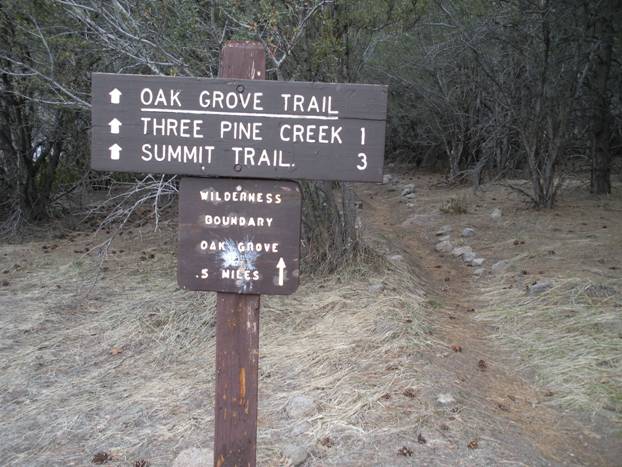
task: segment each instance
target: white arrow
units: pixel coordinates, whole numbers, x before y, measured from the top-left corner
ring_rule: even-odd
[[[110,121],[108,125],[110,126],[110,132],[113,134],[118,134],[119,132],[120,126],[122,126],[122,123],[116,118],[112,118],[114,119]]]
[[[281,257],[278,262],[276,267],[279,269],[279,273],[278,284],[279,286],[283,286],[284,280],[284,271],[286,267],[285,263],[282,257]]]
[[[113,160],[119,160],[120,158],[120,152],[122,149],[119,145],[115,143],[115,144],[109,147],[110,153],[110,158]]]
[[[119,104],[120,102],[120,97],[122,94],[122,92],[116,88],[109,92],[110,98],[110,102],[113,104]]]

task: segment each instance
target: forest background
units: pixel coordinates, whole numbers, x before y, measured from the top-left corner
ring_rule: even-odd
[[[157,221],[159,209],[172,200],[178,186],[175,177],[98,174],[89,171],[90,72],[100,72],[217,77],[220,48],[229,39],[261,40],[268,60],[268,79],[310,81],[382,83],[391,86],[386,157],[407,167],[445,171],[449,183],[471,183],[476,190],[484,183],[507,183],[537,208],[552,208],[566,179],[579,178],[594,195],[609,194],[622,151],[622,64],[620,60],[622,9],[616,0],[454,0],[263,0],[259,1],[155,0],[4,0],[0,7],[0,234],[14,237],[25,225],[72,213],[98,215],[108,223],[122,224],[142,205],[150,206]],[[304,236],[307,256],[329,269],[360,249],[353,195],[349,184],[305,182]],[[116,194],[93,206],[84,195],[103,188]]]

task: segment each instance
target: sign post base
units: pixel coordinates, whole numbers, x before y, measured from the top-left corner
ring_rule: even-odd
[[[214,465],[218,467],[231,466],[256,466],[258,382],[260,295],[243,295],[231,293],[218,293],[216,312],[216,381]]]

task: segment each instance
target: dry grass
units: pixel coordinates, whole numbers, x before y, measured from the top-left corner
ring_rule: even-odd
[[[126,465],[142,457],[155,465],[169,465],[177,452],[186,447],[211,447],[213,419],[214,295],[179,291],[174,281],[175,260],[162,240],[173,241],[169,234],[137,234],[132,240],[125,238],[124,253],[114,255],[111,247],[104,272],[97,270],[101,258],[67,253],[38,255],[41,245],[1,246],[9,261],[23,265],[11,273],[10,290],[3,289],[0,296],[0,356],[2,362],[0,436],[0,457],[5,465],[87,465],[96,452],[106,452],[114,459],[108,465]],[[259,464],[278,465],[281,447],[288,442],[305,443],[317,458],[332,454],[317,463],[361,462],[369,453],[357,449],[377,436],[411,435],[413,425],[390,425],[380,397],[418,384],[408,360],[429,341],[418,284],[406,266],[366,270],[359,264],[337,275],[302,279],[301,290],[291,297],[265,297],[262,304],[260,377]],[[317,411],[304,420],[291,420],[283,409],[294,394],[303,394],[317,402]],[[425,416],[427,409],[419,402],[412,409],[414,424]],[[384,291],[373,293],[368,290],[369,278],[385,283]],[[317,441],[328,437],[333,448],[316,447]],[[293,437],[292,427],[302,426],[302,432]],[[142,261],[153,252],[156,258]]]
[[[619,341],[622,336],[622,313],[621,281],[611,281],[607,284],[587,282],[583,279],[557,279],[553,288],[539,295],[530,296],[523,290],[516,288],[510,289],[496,285],[486,288],[484,296],[490,306],[477,317],[497,327],[496,337],[507,347],[521,357],[523,370],[535,371],[538,381],[552,392],[551,400],[570,408],[586,410],[594,414],[605,414],[622,422],[622,348]]]
[[[260,365],[265,379],[263,389],[272,395],[260,405],[260,411],[269,419],[281,421],[269,431],[260,431],[260,438],[277,449],[279,440],[287,437],[294,424],[304,423],[303,428],[319,440],[327,437],[349,457],[357,453],[357,445],[369,441],[377,431],[387,436],[404,432],[406,427],[394,426],[386,423],[381,402],[383,395],[419,385],[414,374],[403,361],[427,343],[426,324],[420,305],[422,299],[405,270],[388,269],[381,278],[385,284],[385,291],[379,295],[367,292],[367,282],[359,271],[353,276],[332,277],[314,281],[306,293],[298,294],[290,299],[273,297],[266,301],[263,313],[264,331],[270,340],[263,350]],[[318,401],[318,410],[305,420],[288,420],[280,415],[290,398],[298,393]],[[266,466],[269,459],[260,455]],[[392,364],[396,367],[387,371]]]

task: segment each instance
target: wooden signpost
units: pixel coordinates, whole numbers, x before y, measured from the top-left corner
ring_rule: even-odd
[[[200,176],[181,179],[179,197],[178,283],[189,290],[216,291],[216,368],[214,465],[246,467],[256,465],[260,294],[292,294],[298,286],[301,209],[301,193],[297,182],[278,179],[311,179],[382,182],[387,94],[387,86],[265,81],[265,54],[260,42],[230,41],[222,49],[219,79],[180,78],[92,73],[92,130],[91,167],[102,171],[151,172]],[[203,178],[218,176],[235,178]]]

